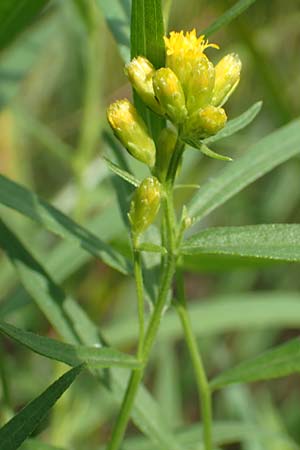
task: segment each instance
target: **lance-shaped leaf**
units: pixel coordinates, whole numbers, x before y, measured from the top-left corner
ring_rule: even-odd
[[[252,146],[243,156],[226,166],[216,177],[212,178],[206,183],[202,185],[191,201],[188,206],[188,212],[195,222],[201,219],[254,181],[280,164],[296,155],[300,153],[300,120],[296,119],[287,125],[268,135]]]
[[[270,350],[259,356],[248,361],[246,361],[231,369],[227,370],[219,375],[210,382],[211,387],[214,389],[220,388],[226,385],[237,383],[244,383],[277,378],[300,372],[300,339],[296,338],[274,349]]]
[[[84,228],[54,207],[41,199],[34,193],[2,175],[0,175],[0,203],[21,213],[43,226],[48,230],[59,235],[63,238],[70,239],[90,253],[101,259],[107,264],[123,273],[127,273],[131,270],[128,261],[111,247],[88,230]]]
[[[84,364],[90,367],[106,368],[108,367],[139,368],[141,365],[135,357],[123,353],[111,348],[105,347],[91,347],[79,345],[74,345],[68,344],[52,339],[19,329],[7,323],[0,321],[0,331],[31,350],[45,357],[59,361],[71,366],[75,366]]]
[[[57,401],[73,382],[80,372],[82,368],[81,366],[77,366],[66,373],[51,385],[40,395],[23,408],[22,410],[0,429],[0,450],[16,450],[34,431],[42,420]]]
[[[258,225],[238,227],[220,227],[204,230],[197,233],[183,243],[181,250],[183,254],[199,254],[203,253],[210,254],[224,254],[251,257],[260,258],[267,258],[285,261],[300,261],[300,225],[292,224],[272,224],[268,225]]]

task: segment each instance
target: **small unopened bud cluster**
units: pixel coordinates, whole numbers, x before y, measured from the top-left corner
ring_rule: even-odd
[[[209,44],[203,36],[197,37],[196,30],[186,33],[171,32],[169,37],[165,37],[166,55],[166,67],[156,69],[143,55],[133,59],[125,68],[125,72],[134,89],[143,102],[155,113],[168,119],[174,128],[164,128],[155,144],[147,127],[135,108],[127,99],[117,101],[108,107],[107,113],[108,121],[116,136],[132,156],[148,166],[158,178],[152,177],[146,178],[137,189],[132,200],[129,216],[132,227],[133,233],[137,235],[143,232],[153,221],[157,213],[160,202],[160,183],[165,181],[177,140],[197,146],[204,139],[217,133],[226,125],[227,117],[222,107],[238,85],[240,77],[241,63],[238,55],[230,54],[222,58],[216,66],[210,61],[204,52],[207,47],[219,48],[216,44]]]

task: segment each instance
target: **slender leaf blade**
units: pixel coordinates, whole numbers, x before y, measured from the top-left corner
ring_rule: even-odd
[[[268,225],[258,225],[238,227],[219,227],[202,230],[183,242],[181,249],[182,253],[187,255],[192,254],[224,254],[260,258],[266,258],[275,259],[283,261],[300,261],[300,225],[294,224],[272,224]]]
[[[30,0],[1,0],[0,11],[0,21],[1,25],[0,34],[0,50],[4,49],[8,45],[35,19],[49,1],[50,0],[37,0],[33,2]]]
[[[161,0],[132,0],[131,21],[131,58],[138,56],[144,56],[157,68],[164,66],[165,60],[165,48],[163,39],[164,31],[164,26]],[[142,116],[151,130],[154,138],[156,139],[160,131],[163,127],[165,121],[150,111],[137,95],[134,95],[135,104],[139,112]]]
[[[96,368],[118,367],[129,368],[139,368],[140,364],[135,357],[126,354],[114,349],[106,347],[101,348],[67,344],[62,342],[22,330],[7,323],[0,321],[0,331],[31,350],[45,357],[59,361],[71,366],[77,366],[83,364]]]
[[[78,366],[67,372],[51,385],[40,395],[27,405],[5,425],[0,430],[0,450],[15,450],[24,442],[26,438],[30,436],[44,417],[62,395],[74,381],[82,369],[82,366]]]
[[[211,298],[191,301],[189,305],[189,311],[193,330],[196,336],[214,336],[234,331],[240,332],[271,329],[300,328],[300,297],[299,292],[263,291],[252,293],[242,293],[216,296]],[[126,343],[131,344],[136,341],[138,334],[138,327],[133,326],[131,320],[125,319],[103,328],[103,332],[111,344],[115,346]],[[182,338],[182,329],[176,312],[172,310],[164,316],[163,325],[158,332],[158,341],[165,340],[176,340]]]
[[[62,307],[66,300],[65,294],[55,283],[51,277],[20,241],[16,235],[0,220],[0,246],[4,251],[16,269],[21,282],[26,290],[37,303],[39,307],[50,321],[55,323],[61,335],[67,340],[77,340],[76,333],[66,317]]]
[[[64,238],[71,240],[84,249],[95,256],[101,259],[107,264],[123,273],[127,273],[131,271],[129,262],[111,247],[88,230],[78,224],[51,205],[41,199],[34,193],[22,186],[0,174],[0,203],[23,214],[44,227],[48,230]]]
[[[14,254],[16,261],[16,266],[19,272],[21,281],[25,287],[29,290],[35,301],[58,333],[63,335],[67,341],[77,344],[79,341],[85,345],[103,345],[103,340],[95,325],[88,317],[82,309],[70,298],[66,299],[63,292],[59,291],[59,298],[48,294],[45,298],[45,293],[38,288],[40,287],[48,289],[52,294],[54,289],[59,289],[54,283],[40,262],[32,257],[24,248],[18,239],[17,244],[13,254],[8,253],[14,262]],[[160,408],[144,386],[140,386],[135,404],[132,413],[132,417],[137,426],[154,442],[158,444],[160,448],[168,448],[171,450],[179,450],[179,447],[171,431],[166,424],[161,414]],[[110,384],[106,385],[118,402],[122,398],[126,389],[127,378],[124,374],[124,369],[114,368],[109,371],[110,377]],[[11,232],[6,239],[0,229],[0,239],[2,236],[5,242],[10,241],[15,244],[16,238]],[[104,381],[100,372],[96,371],[97,377],[102,383]],[[33,271],[37,270],[37,279],[31,277]],[[23,256],[20,260],[20,266],[17,264],[20,252]],[[33,289],[37,281],[37,289]],[[44,280],[39,279],[44,276]]]
[[[127,63],[130,59],[130,7],[127,8],[125,2],[121,0],[110,0],[109,2],[106,0],[95,0],[104,17],[115,39],[119,49],[119,51],[123,59]]]
[[[299,118],[268,135],[250,148],[242,157],[227,165],[220,174],[203,185],[200,188],[188,205],[188,213],[192,217],[195,223],[207,215],[254,181],[280,164],[286,161],[300,152],[300,121]]]
[[[218,389],[226,385],[237,383],[253,382],[263,380],[267,380],[286,376],[291,374],[300,372],[300,339],[296,338],[274,349],[272,349],[248,361],[243,362],[237,366],[222,373],[212,380],[210,384],[213,389]]]
[[[254,104],[246,111],[234,119],[230,120],[223,129],[216,134],[202,141],[203,144],[210,144],[219,140],[230,136],[236,133],[244,128],[250,124],[255,118],[260,111],[262,107],[262,102],[260,101]]]
[[[208,27],[201,32],[207,37],[211,35],[217,31],[221,28],[227,25],[245,11],[253,4],[254,4],[256,0],[239,0],[230,8],[222,15],[216,20]]]

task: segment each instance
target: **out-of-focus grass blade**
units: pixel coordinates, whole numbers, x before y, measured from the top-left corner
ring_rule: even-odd
[[[25,443],[21,445],[20,450],[67,450],[63,448],[62,447],[58,447],[47,444],[44,443],[36,439],[27,439]]]
[[[216,377],[210,382],[210,386],[214,389],[218,389],[230,384],[253,382],[261,380],[266,380],[286,376],[296,372],[300,372],[300,339],[296,338],[274,349],[272,349],[259,356],[248,361],[243,362],[235,367],[225,371]]]
[[[31,350],[45,357],[59,361],[71,366],[76,366],[83,364],[95,368],[119,367],[128,368],[139,368],[140,364],[135,357],[123,353],[111,348],[105,347],[100,348],[84,346],[80,345],[76,346],[62,342],[19,329],[7,323],[0,321],[0,331]]]
[[[56,30],[57,26],[56,15],[45,22],[24,35],[21,39],[3,53],[0,60],[0,106],[2,107],[6,105],[17,93],[21,83],[29,73],[38,57],[42,48],[52,37]]]
[[[17,450],[23,442],[30,436],[37,427],[41,421],[61,396],[69,387],[74,381],[82,369],[82,366],[77,366],[66,373],[51,385],[39,396],[32,401],[26,406],[6,424],[0,429],[0,450]]]
[[[214,424],[213,440],[215,445],[228,445],[243,442],[247,443],[252,438],[254,433],[261,438],[270,437],[270,430],[267,431],[257,425],[249,424],[243,422],[235,421],[221,422],[215,421]],[[199,430],[200,432],[200,439],[203,428],[197,424],[184,428],[175,434],[175,436],[182,448],[205,450],[203,444],[199,442]],[[125,439],[123,446],[124,450],[154,450],[159,449],[159,447],[155,447],[144,439],[144,438],[137,437]],[[283,434],[276,432],[275,436],[284,438]],[[284,439],[281,442],[284,443]]]
[[[63,292],[53,282],[50,277],[40,263],[32,257],[17,238],[10,231],[8,235],[5,227],[6,235],[0,229],[0,239],[2,238],[4,242],[9,241],[6,246],[8,254],[16,266],[20,276],[21,281],[26,289],[30,292],[35,301],[59,334],[63,335],[67,341],[77,344],[79,342],[88,346],[97,344],[102,346],[103,342],[100,337],[93,322],[89,319],[83,310],[70,298],[66,299]],[[159,407],[145,388],[141,385],[132,413],[132,417],[137,426],[148,436],[151,441],[157,443],[162,448],[167,448],[171,450],[180,450],[172,433],[168,428],[161,414]],[[110,378],[109,389],[118,401],[123,397],[126,387],[127,380],[124,374],[124,369],[115,368],[110,370]],[[58,298],[53,296],[53,291],[58,293]]]
[[[103,15],[116,41],[121,55],[125,62],[129,62],[130,58],[130,12],[129,1],[128,3],[122,0],[96,0],[97,4]]]
[[[233,331],[241,331],[289,328],[299,328],[300,324],[300,294],[296,292],[265,291],[263,292],[249,293],[219,296],[204,300],[198,301],[192,301],[189,305],[189,309],[193,330],[197,336],[208,336],[221,334]],[[136,340],[138,333],[137,327],[129,320],[115,322],[103,328],[103,332],[111,344],[115,346],[126,343],[132,343]],[[182,337],[182,331],[177,314],[173,311],[169,311],[164,317],[163,322],[158,335],[158,340],[175,340]]]
[[[8,45],[29,25],[30,25],[37,16],[49,1],[50,0],[38,0],[34,1],[28,0],[1,0],[0,9],[0,21],[1,25],[0,32],[0,50],[4,49]]]
[[[220,174],[203,185],[201,187],[188,205],[188,212],[195,222],[201,219],[251,183],[280,164],[296,155],[300,153],[300,119],[298,118],[285,126],[268,135],[250,148],[242,157],[227,165]]]
[[[62,304],[66,301],[64,292],[58,287],[40,264],[35,259],[11,230],[0,220],[0,246],[4,251],[17,270],[20,280],[26,290],[37,302],[40,308],[49,320],[49,317],[56,325],[61,336],[68,340],[76,340],[76,334],[69,323],[67,325],[65,314],[61,309]]]
[[[300,225],[294,224],[272,224],[268,225],[257,225],[238,227],[222,227],[212,228],[198,232],[182,244],[181,250],[183,254],[225,254],[250,257],[275,259],[283,261],[300,261]]]
[[[260,111],[262,107],[262,102],[260,101],[253,105],[246,111],[236,118],[229,121],[224,128],[215,135],[201,141],[205,144],[209,144],[220,140],[224,138],[232,135],[241,130],[250,124],[255,118]]]
[[[161,0],[132,0],[131,25],[131,58],[138,56],[144,56],[150,60],[153,65],[157,68],[164,66],[165,58],[165,48],[163,39],[164,31],[164,27]],[[139,111],[151,130],[155,140],[164,124],[164,120],[160,118],[149,110],[136,94],[135,96],[135,104]]]
[[[78,224],[48,203],[42,200],[34,193],[2,175],[0,175],[0,203],[19,212],[40,224],[50,231],[64,238],[70,239],[95,256],[101,259],[110,266],[123,273],[128,273],[130,270],[130,265],[128,261],[111,247],[89,231]]]
[[[221,28],[228,24],[237,17],[241,14],[253,4],[257,0],[239,0],[230,8],[222,15],[208,27],[206,29],[202,30],[201,34],[203,34],[207,37],[211,35],[217,31]]]

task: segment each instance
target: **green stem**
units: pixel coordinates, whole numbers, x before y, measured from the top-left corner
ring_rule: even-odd
[[[157,300],[145,334],[144,341],[140,352],[140,356],[145,366],[147,364],[157,333],[160,324],[167,298],[174,274],[176,265],[176,258],[174,245],[175,243],[175,237],[173,232],[175,225],[173,222],[174,217],[172,196],[170,190],[166,189],[166,194],[164,200],[164,208],[166,216],[168,241],[168,252],[166,264],[164,268]],[[106,450],[118,450],[122,441],[130,416],[137,391],[144,374],[144,369],[137,369],[132,372],[116,423],[113,430],[111,440]]]
[[[141,256],[140,251],[134,248],[133,252],[134,258],[134,272],[136,285],[137,299],[138,314],[139,322],[139,340],[138,353],[138,357],[141,357],[144,339],[144,330],[145,326],[144,311],[144,299],[143,278],[141,264]]]
[[[177,294],[178,298],[175,304],[182,326],[184,332],[186,343],[188,347],[195,372],[199,398],[201,413],[202,411],[203,429],[203,434],[205,450],[212,450],[212,415],[211,392],[204,367],[195,336],[193,332],[190,319],[187,308],[184,289],[184,282],[182,273],[179,268],[176,274],[176,280]]]

